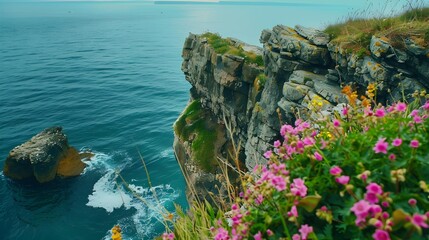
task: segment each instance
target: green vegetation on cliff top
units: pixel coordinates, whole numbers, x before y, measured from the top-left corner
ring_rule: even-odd
[[[429,43],[429,8],[417,8],[415,9],[409,10],[400,15],[387,18],[372,18],[368,19],[357,17],[351,17],[346,21],[341,23],[328,26],[325,30],[331,37],[332,41],[335,43],[341,43],[346,48],[356,52],[366,53],[369,54],[368,46],[370,45],[371,37],[374,35],[388,42],[394,47],[400,49],[405,49],[404,40],[408,38],[412,40],[419,45],[423,47],[428,47]]]
[[[180,117],[179,117],[174,126],[174,130],[177,136],[183,141],[190,141],[192,150],[192,158],[204,171],[211,172],[217,164],[216,157],[215,146],[217,138],[217,127],[210,118],[207,111],[203,109],[199,100],[195,100],[190,103]]]
[[[244,58],[246,62],[260,66],[264,66],[264,64],[263,57],[252,52],[245,51],[241,46],[237,47],[235,46],[229,38],[223,38],[219,35],[214,33],[207,32],[202,35],[201,36],[206,38],[209,44],[212,46],[216,53],[221,54],[229,54],[238,56]]]

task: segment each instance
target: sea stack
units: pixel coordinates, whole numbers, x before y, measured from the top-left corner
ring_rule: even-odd
[[[63,132],[61,127],[52,127],[44,130],[30,139],[30,140],[18,146],[11,150],[5,162],[4,169],[4,175],[14,180],[24,180],[35,179],[40,183],[44,183],[53,180],[56,176],[65,177],[77,176],[81,174],[86,165],[82,161],[78,151],[74,148],[68,145],[68,141],[67,137]]]

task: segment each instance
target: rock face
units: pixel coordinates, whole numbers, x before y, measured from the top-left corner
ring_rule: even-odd
[[[77,150],[69,146],[67,138],[63,132],[61,127],[53,127],[44,130],[23,144],[11,150],[5,162],[4,169],[4,175],[15,180],[23,180],[35,178],[38,182],[43,183],[53,180],[57,175],[64,177],[76,176],[80,174],[86,166],[82,161]]]
[[[375,83],[377,87],[377,100],[387,102],[412,98],[413,92],[429,88],[429,50],[419,46],[410,39],[406,40],[406,50],[399,50],[391,46],[388,41],[374,36],[369,47],[371,55],[366,56],[348,51],[337,44],[330,41],[329,36],[318,30],[298,26],[294,28],[279,25],[270,30],[263,30],[260,40],[263,45],[264,68],[247,63],[244,58],[227,54],[217,54],[205,38],[190,33],[184,44],[182,69],[186,78],[192,85],[191,94],[194,99],[200,99],[202,105],[214,115],[218,122],[231,124],[234,134],[228,137],[242,146],[240,157],[249,170],[256,164],[265,162],[263,154],[279,137],[279,130],[282,124],[295,122],[296,113],[305,118],[314,103],[322,102],[322,110],[328,114],[333,111],[334,107],[346,100],[341,93],[342,84],[353,84],[359,93],[364,93],[369,83]],[[262,54],[258,47],[250,47],[255,49],[254,54]],[[262,72],[264,81],[260,81]]]

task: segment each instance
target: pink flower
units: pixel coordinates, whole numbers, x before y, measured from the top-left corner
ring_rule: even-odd
[[[174,233],[165,233],[162,235],[162,239],[165,240],[174,240],[175,236]]]
[[[410,146],[413,148],[418,148],[420,144],[419,141],[414,139],[414,141],[413,139],[410,143]]]
[[[262,240],[262,235],[260,231],[258,231],[258,233],[254,235],[254,240]]]
[[[295,179],[294,179],[292,184],[291,185],[291,192],[296,196],[305,197],[307,194],[307,188],[304,184],[304,181],[302,179],[298,178],[297,178]]]
[[[371,206],[368,202],[364,200],[360,200],[359,202],[356,202],[350,210],[359,218],[364,218],[368,215],[371,208]]]
[[[272,236],[274,233],[269,229],[268,228],[266,232],[268,236]]]
[[[392,153],[392,154],[389,155],[389,160],[394,161],[396,159],[396,155]]]
[[[330,173],[330,174],[334,176],[338,176],[342,173],[342,169],[341,168],[337,166],[333,166],[332,168],[331,166]]]
[[[429,101],[427,101],[423,106],[423,107],[425,110],[429,110]]]
[[[383,107],[381,108],[376,109],[375,114],[375,116],[380,118],[385,116],[386,113],[384,108]]]
[[[344,185],[348,184],[350,179],[350,177],[348,176],[341,176],[335,179],[337,183]]]
[[[402,143],[402,139],[401,138],[397,138],[393,140],[392,145],[396,147],[400,146]]]
[[[296,205],[292,206],[291,210],[288,212],[288,216],[291,217],[298,217],[298,212],[296,206],[294,206]]]
[[[264,199],[262,194],[259,194],[255,200],[255,202],[258,206],[259,205],[263,202]]]
[[[380,138],[376,144],[375,145],[373,149],[375,153],[382,153],[387,154],[388,143],[384,141],[387,139],[386,138]]]
[[[400,112],[405,112],[407,108],[407,105],[405,103],[399,102],[398,102],[396,106],[396,110]]]
[[[375,240],[389,240],[391,239],[388,232],[384,230],[379,229],[378,228],[372,236],[374,239]]]
[[[309,234],[313,232],[313,228],[312,227],[307,225],[307,224],[304,225],[303,224],[299,230],[300,234],[301,233],[302,240],[306,240]]]
[[[370,183],[366,188],[367,192],[376,194],[380,195],[384,192],[383,191],[380,185],[379,185],[375,183]]]
[[[228,231],[223,228],[219,228],[217,231],[217,234],[216,234],[214,239],[217,240],[230,240]]]
[[[292,236],[292,240],[301,240],[301,236],[299,234],[295,234]]]
[[[311,146],[315,144],[315,141],[313,137],[307,137],[303,139],[303,142],[305,146]]]
[[[410,199],[409,199],[408,203],[410,204],[408,205],[414,206],[412,207],[416,206],[417,202],[417,200],[412,198]]]
[[[428,220],[427,216],[422,214],[415,213],[412,217],[411,219],[411,223],[417,227],[429,228],[429,225],[426,223]]]
[[[415,123],[419,124],[423,122],[423,119],[419,116],[415,116],[413,120],[414,120]]]
[[[414,117],[418,116],[419,113],[418,110],[413,110],[410,115],[410,116]]]
[[[274,147],[277,148],[281,146],[281,142],[278,140],[277,139],[274,143]]]
[[[318,152],[316,152],[315,151],[314,156],[317,161],[322,161],[323,159],[322,155]]]
[[[272,151],[270,150],[268,151],[266,151],[263,155],[266,159],[270,159],[272,155]]]
[[[367,192],[369,193],[366,193],[364,199],[370,203],[372,204],[380,202],[379,201],[377,194],[371,192]]]
[[[348,109],[349,111],[348,107],[343,107],[342,112],[343,115],[346,116],[348,115]]]
[[[279,192],[285,190],[286,188],[286,183],[284,178],[280,176],[276,176],[272,178],[271,181],[272,184]]]
[[[340,121],[336,119],[333,120],[333,124],[335,127],[339,127],[340,125]]]

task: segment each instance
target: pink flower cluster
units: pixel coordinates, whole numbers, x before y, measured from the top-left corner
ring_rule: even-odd
[[[341,175],[341,174],[343,171],[340,167],[336,166],[332,166],[330,170],[330,174],[336,177],[335,180],[338,183],[342,185],[347,185],[349,183],[350,179],[350,177],[345,175]]]
[[[305,224],[301,226],[299,230],[300,234],[295,234],[292,236],[292,240],[307,240],[309,235],[313,232],[313,227],[309,226],[306,224]]]
[[[174,233],[163,233],[162,238],[164,240],[174,240],[175,236]]]

